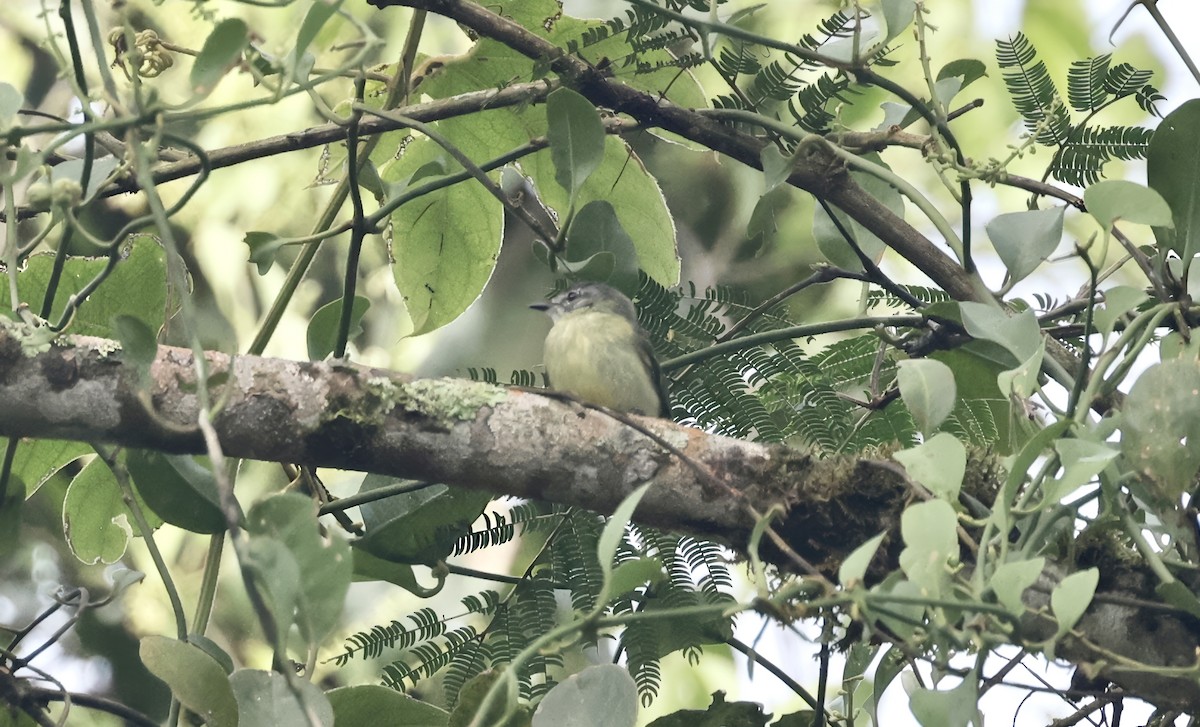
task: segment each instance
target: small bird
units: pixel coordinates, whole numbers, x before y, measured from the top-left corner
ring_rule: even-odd
[[[623,412],[669,418],[670,408],[665,382],[646,333],[639,325],[632,300],[604,283],[584,282],[576,284],[546,301],[532,304],[530,308],[546,312],[554,323],[545,341],[544,360],[551,387],[586,402]]]

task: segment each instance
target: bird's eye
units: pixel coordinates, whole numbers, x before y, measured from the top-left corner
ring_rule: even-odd
[[[568,302],[576,300],[579,296],[579,291],[575,290],[572,290],[567,293],[566,298]]]

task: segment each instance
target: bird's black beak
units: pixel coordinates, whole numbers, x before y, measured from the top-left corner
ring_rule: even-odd
[[[538,301],[540,302],[533,303],[528,306],[531,309],[540,311],[544,312],[549,310],[550,306],[549,302],[542,301]]]

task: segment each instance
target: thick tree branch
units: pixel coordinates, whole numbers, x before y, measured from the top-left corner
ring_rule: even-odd
[[[700,483],[693,470],[643,435],[601,413],[533,393],[462,380],[417,380],[388,371],[337,363],[313,363],[208,352],[209,392],[222,408],[211,419],[226,455],[368,471],[563,503],[609,513],[636,485],[655,480],[636,512],[638,522],[721,540],[744,552],[753,523],[746,513],[748,504],[763,512],[780,503],[787,514],[773,526],[795,551],[830,575],[856,546],[880,532],[892,533],[882,550],[891,569],[899,552],[898,521],[913,492],[896,463],[857,459],[816,460],[796,450],[713,435],[655,418],[640,422],[708,470],[725,486],[716,492]],[[148,373],[127,362],[116,341],[66,336],[52,344],[38,342],[15,324],[0,321],[0,436],[72,439],[184,453],[205,452],[198,421],[196,368],[190,350],[162,346]],[[1200,689],[1188,674],[1154,674],[1114,661],[1114,653],[1146,663],[1185,669],[1194,664],[1200,631],[1195,619],[1164,613],[1153,592],[1155,580],[1146,570],[1110,562],[1096,602],[1059,653],[1102,677],[1131,686],[1156,703],[1200,708]],[[1034,609],[1045,610],[1045,595],[1067,570],[1052,563],[1026,599]],[[1046,638],[1035,618],[1025,638]],[[789,561],[776,551],[762,556],[785,567]],[[976,472],[995,467],[991,461],[972,461]]]
[[[832,467],[795,450],[711,435],[663,420],[646,419],[645,425],[739,493],[706,491],[690,468],[642,434],[601,413],[527,392],[462,380],[417,380],[392,372],[336,363],[309,363],[208,352],[210,398],[223,404],[211,419],[228,456],[369,471],[582,506],[608,513],[635,487],[653,478],[657,484],[638,509],[639,520],[744,546],[753,525],[742,507],[745,501],[764,511],[777,503],[793,506],[799,486],[810,478],[833,481]],[[73,439],[181,453],[204,453],[204,441],[195,424],[199,416],[195,368],[190,350],[161,346],[145,387],[143,374],[125,362],[116,341],[68,336],[30,356],[28,341],[7,326],[0,329],[0,436]],[[902,504],[905,484],[893,473],[879,469],[876,485],[892,493],[878,509],[895,509]]]

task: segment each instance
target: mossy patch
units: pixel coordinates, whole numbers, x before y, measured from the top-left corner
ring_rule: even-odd
[[[420,414],[441,421],[461,421],[474,419],[481,407],[494,405],[504,400],[507,395],[504,389],[491,384],[453,379],[421,379],[400,386],[395,404],[406,411]]]
[[[474,419],[479,409],[502,402],[507,395],[504,389],[490,384],[453,379],[422,379],[406,383],[397,381],[385,376],[375,376],[363,381],[363,395],[338,407],[332,416],[346,418],[364,424],[380,424],[389,413],[398,408],[408,413],[420,414],[445,428],[456,422]]]

